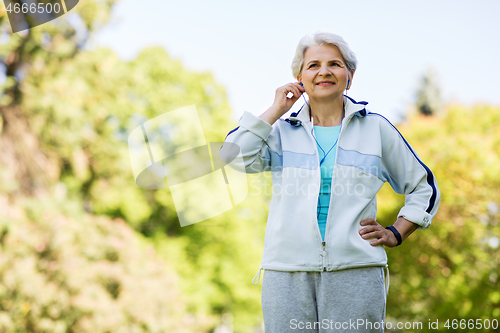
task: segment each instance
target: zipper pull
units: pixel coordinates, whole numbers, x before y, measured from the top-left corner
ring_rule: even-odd
[[[327,254],[327,252],[325,248],[326,246],[326,242],[323,241],[322,244],[323,250],[321,254],[321,255],[323,258],[323,271],[326,271],[326,266],[324,265],[326,256]]]

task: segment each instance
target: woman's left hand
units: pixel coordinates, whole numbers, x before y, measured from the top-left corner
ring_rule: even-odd
[[[375,221],[372,217],[367,219],[363,220],[359,223],[363,226],[366,226],[359,231],[359,233],[363,239],[378,238],[370,242],[371,246],[384,245],[388,247],[396,247],[398,242],[394,234],[390,230],[386,229]]]

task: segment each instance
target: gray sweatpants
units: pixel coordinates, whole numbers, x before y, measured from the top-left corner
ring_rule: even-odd
[[[289,272],[266,270],[264,274],[262,288],[262,306],[266,333],[301,332],[383,332],[383,323],[385,316],[386,298],[383,267],[363,267],[331,272]]]

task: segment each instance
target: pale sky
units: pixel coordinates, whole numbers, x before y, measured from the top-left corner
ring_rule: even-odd
[[[290,67],[298,41],[302,36],[321,30],[339,34],[347,41],[358,57],[358,66],[349,95],[356,100],[368,101],[368,110],[386,115],[394,123],[414,100],[418,81],[429,66],[435,67],[440,80],[444,102],[459,102],[469,105],[478,102],[500,105],[499,75],[500,71],[500,19],[500,1],[494,0],[465,1],[461,0],[406,0],[312,1],[193,1],[121,0],[115,7],[112,20],[99,34],[93,44],[111,47],[125,60],[133,59],[142,48],[152,45],[163,46],[171,56],[182,61],[188,69],[212,72],[216,80],[226,87],[235,122],[245,110],[259,115],[272,104],[276,88],[294,80]],[[301,98],[292,111],[304,104]],[[158,110],[163,113],[172,110]]]

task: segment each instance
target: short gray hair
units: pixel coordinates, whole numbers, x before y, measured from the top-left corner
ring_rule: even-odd
[[[304,56],[307,49],[312,46],[318,46],[322,44],[328,44],[337,46],[342,55],[348,69],[354,73],[357,67],[357,61],[355,53],[351,50],[349,46],[341,36],[332,33],[324,32],[318,32],[314,34],[305,36],[300,40],[296,50],[296,53],[291,66],[294,78],[296,78],[301,72],[303,66]]]

